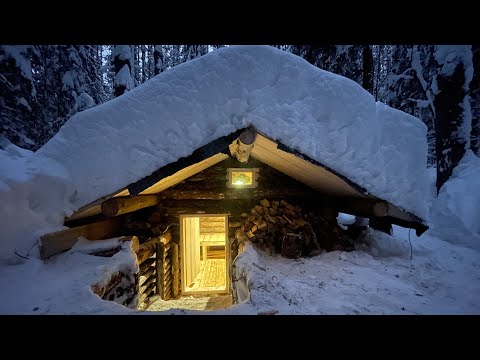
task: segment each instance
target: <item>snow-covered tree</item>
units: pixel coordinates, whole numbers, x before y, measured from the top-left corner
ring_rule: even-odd
[[[434,102],[435,114],[436,142],[437,168],[437,192],[448,179],[470,145],[470,139],[472,116],[468,93],[473,74],[472,50],[470,45],[455,46],[441,45],[435,47],[434,57],[438,68],[438,73],[434,79],[432,88],[435,96]]]
[[[32,69],[29,51],[33,50],[27,46],[22,46],[2,45],[0,48],[0,134],[9,139],[9,141],[19,146],[29,149],[34,149],[38,148],[38,141],[40,137],[41,127],[38,123],[35,115],[37,94],[32,75]]]
[[[183,62],[187,62],[188,61],[202,56],[208,53],[208,45],[184,45],[183,50]]]
[[[478,155],[480,155],[479,149],[480,147],[480,46],[476,45],[472,45],[472,51],[473,67],[474,71],[472,80],[470,84],[470,96],[471,100],[472,120],[472,125],[470,145],[471,150]]]
[[[374,75],[372,46],[368,45],[364,45],[362,51],[362,84],[363,88],[373,94],[373,75]]]
[[[308,62],[324,70],[329,71],[344,76],[353,80],[363,86],[363,69],[364,65],[363,58],[363,46],[357,45],[330,45],[326,46],[312,45],[292,45],[289,50],[293,53],[304,58]]]
[[[95,51],[92,46],[82,45],[62,45],[58,47],[59,64],[62,75],[62,86],[61,91],[60,116],[66,119],[70,117],[79,111],[95,105],[102,102],[102,89],[99,71],[95,57]]]
[[[163,45],[155,45],[153,54],[154,64],[154,75],[157,75],[164,71],[164,52],[162,46]]]
[[[432,82],[437,70],[433,57],[434,47],[429,45],[396,45],[391,47],[386,55],[389,57],[385,79],[383,84],[377,84],[381,91],[379,100],[385,101],[390,106],[408,113],[419,118],[427,125],[428,131],[427,136],[429,157],[427,162],[432,166],[435,162],[435,128],[434,124],[435,110],[433,102],[434,96],[432,89]]]
[[[114,83],[114,96],[117,97],[131,90],[135,87],[133,70],[134,70],[133,58],[133,54],[132,47],[128,45],[115,45],[112,52],[113,62],[115,74]]]
[[[147,63],[147,46],[145,45],[141,45],[140,52],[141,50],[141,82],[143,83],[149,79],[147,76],[148,69],[147,68],[148,64]]]

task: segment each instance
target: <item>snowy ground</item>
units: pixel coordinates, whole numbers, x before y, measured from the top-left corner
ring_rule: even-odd
[[[245,266],[250,281],[251,299],[224,310],[208,311],[206,299],[194,301],[185,298],[178,304],[159,301],[154,305],[159,312],[143,312],[146,314],[255,314],[267,311],[277,311],[282,314],[480,314],[480,254],[477,250],[456,245],[425,234],[418,239],[411,231],[413,257],[410,261],[410,246],[408,240],[408,230],[394,226],[394,238],[389,237],[379,232],[372,232],[365,240],[364,244],[356,243],[357,251],[347,253],[337,251],[295,261],[276,256],[271,256],[248,247],[243,256],[237,260],[238,266]],[[117,304],[101,300],[91,292],[88,284],[108,267],[108,258],[93,257],[86,254],[67,252],[46,265],[35,257],[19,265],[0,265],[0,314],[134,314],[138,312],[124,308]],[[180,309],[190,302],[195,304],[195,310]]]
[[[418,238],[411,232],[413,252],[412,260],[410,260],[410,246],[408,240],[408,230],[394,226],[394,239],[375,231],[368,238],[369,245],[356,244],[363,250],[346,253],[337,251],[298,261],[261,254],[254,260],[250,255],[248,261],[256,260],[255,273],[252,277],[252,303],[248,306],[253,314],[257,311],[278,310],[280,314],[480,314],[480,253],[475,250],[454,245],[426,234]]]

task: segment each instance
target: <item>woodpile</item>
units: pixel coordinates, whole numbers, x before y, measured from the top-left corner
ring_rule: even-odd
[[[135,274],[119,271],[110,275],[110,277],[101,283],[95,284],[91,286],[92,291],[104,300],[113,301],[130,308],[136,308],[136,298],[135,285],[136,283],[135,278]]]
[[[136,308],[137,303],[136,280],[136,274],[125,270],[112,273],[107,279],[91,286],[92,291],[103,299],[116,302],[130,308]],[[136,236],[120,237],[115,245],[111,248],[99,250],[93,250],[87,254],[102,257],[110,257],[123,250],[121,244],[128,241],[131,241],[131,248],[135,251],[137,251],[139,247],[139,241]]]
[[[300,206],[290,204],[284,200],[274,201],[263,199],[251,209],[250,213],[241,213],[243,221],[239,223],[235,235],[239,243],[248,240],[261,247],[288,258],[297,258],[301,256],[311,256],[319,254],[322,250],[353,250],[348,238],[337,224],[335,212],[329,209],[309,213],[304,215]]]

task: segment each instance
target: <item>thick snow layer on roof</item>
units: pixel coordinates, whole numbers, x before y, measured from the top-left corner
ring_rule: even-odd
[[[159,168],[191,153],[211,141],[251,124],[270,137],[321,162],[365,188],[371,193],[423,218],[426,211],[423,180],[426,155],[426,130],[423,123],[399,111],[393,111],[382,104],[376,104],[373,97],[355,82],[313,66],[300,57],[268,46],[233,46],[212,52],[200,58],[180,65],[157,76],[122,96],[73,116],[50,141],[34,155],[52,158],[64,166],[71,176],[72,196],[75,206],[82,206],[100,197],[118,190],[150,174]]]

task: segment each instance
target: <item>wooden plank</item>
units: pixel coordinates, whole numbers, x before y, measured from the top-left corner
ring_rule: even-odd
[[[261,135],[257,135],[254,148],[252,149],[251,156],[295,179],[323,193],[342,196],[363,197],[365,196],[352,186],[342,179],[326,169],[316,165],[292,154],[279,149],[277,143]]]
[[[46,259],[53,255],[63,252],[73,247],[80,236],[92,241],[97,240],[109,239],[120,235],[121,225],[118,219],[113,218],[97,222],[52,233],[46,234],[40,237],[39,245],[41,258]]]
[[[219,153],[201,161],[183,168],[172,175],[168,176],[146,189],[139,194],[152,194],[160,192],[170,187],[175,185],[193,175],[200,172],[205,169],[222,161],[228,158],[228,154]]]

